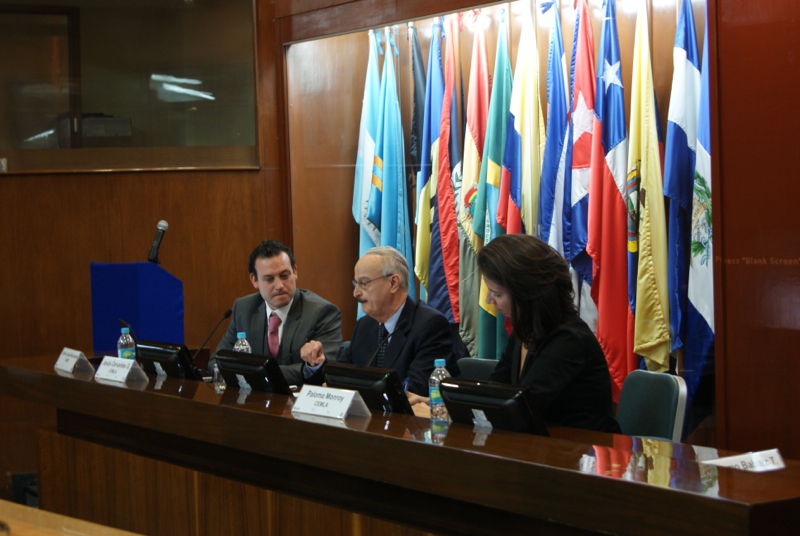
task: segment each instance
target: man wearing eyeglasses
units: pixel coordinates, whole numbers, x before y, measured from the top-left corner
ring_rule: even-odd
[[[337,362],[341,363],[394,369],[402,380],[407,380],[408,391],[423,396],[428,395],[428,381],[436,359],[445,359],[452,375],[457,375],[458,371],[450,327],[444,315],[423,303],[416,303],[408,297],[409,281],[409,267],[403,255],[393,247],[377,247],[369,250],[357,263],[354,270],[354,297],[360,304],[365,315],[357,323],[350,341],[350,346],[339,351]],[[325,361],[321,344],[312,342],[301,350],[301,357],[310,367],[320,367]]]

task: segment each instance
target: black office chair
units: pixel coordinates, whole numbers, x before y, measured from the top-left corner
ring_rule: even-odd
[[[680,377],[665,373],[650,372],[643,370],[634,370],[625,379],[621,392],[616,416],[623,434],[633,436],[658,439],[680,443],[685,413],[687,393],[685,381]]]
[[[497,360],[465,357],[457,360],[461,375],[459,378],[478,381],[485,381],[489,380],[491,375],[495,368],[498,362]]]

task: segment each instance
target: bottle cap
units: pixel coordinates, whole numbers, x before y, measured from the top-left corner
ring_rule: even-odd
[[[121,333],[124,334],[128,334],[130,331],[131,330],[127,327],[123,327],[122,329],[121,327]]]
[[[244,332],[238,332],[237,334],[237,338],[246,338],[246,333]]]
[[[435,362],[435,366],[438,367],[445,367],[446,362],[445,359],[436,359]]]

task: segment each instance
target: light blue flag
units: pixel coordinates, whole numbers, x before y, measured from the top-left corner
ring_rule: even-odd
[[[671,349],[674,351],[684,347],[688,294],[689,253],[692,207],[692,195],[696,157],[697,123],[700,103],[700,60],[698,52],[693,14],[690,0],[683,0],[678,20],[673,53],[674,70],[668,117],[665,158],[664,195],[669,198],[668,225],[668,279],[670,310]]]
[[[360,228],[359,247],[359,256],[363,255],[368,249],[380,243],[380,232],[366,217],[372,180],[378,124],[378,118],[380,111],[380,80],[377,55],[379,50],[374,31],[370,30],[368,34],[369,38],[369,55],[362,106],[356,167],[355,174],[352,210],[353,216]]]
[[[569,86],[562,32],[557,6],[551,3],[542,4],[543,11],[553,8],[548,62],[547,81],[548,105],[547,132],[542,168],[539,195],[538,226],[539,237],[564,256],[563,223],[565,182],[568,177],[568,170],[572,165],[567,160],[571,138],[569,131]]]
[[[688,389],[687,414],[684,429],[684,437],[690,433],[702,419],[710,413],[710,404],[696,404],[698,391],[703,384],[713,387],[714,359],[714,324],[712,223],[711,164],[710,113],[709,102],[708,25],[706,12],[706,29],[703,47],[699,113],[697,130],[696,163],[693,187],[691,231],[691,251],[688,284],[688,302],[687,329],[685,343],[684,376]]]
[[[387,45],[380,90],[380,112],[379,112],[374,167],[367,214],[367,219],[380,230],[380,246],[394,246],[406,259],[409,266],[413,266],[413,253],[411,245],[411,231],[409,221],[408,202],[405,175],[405,152],[400,107],[397,94],[394,58],[398,52],[388,27],[386,31]],[[409,296],[415,297],[414,286],[410,286]]]

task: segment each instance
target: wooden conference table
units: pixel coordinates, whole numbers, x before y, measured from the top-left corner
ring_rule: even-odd
[[[796,534],[800,523],[800,462],[787,460],[787,469],[765,473],[753,473],[703,464],[697,460],[730,454],[703,448],[564,428],[552,428],[550,438],[494,430],[488,437],[467,426],[453,425],[438,443],[432,439],[428,419],[397,414],[373,414],[371,418],[350,418],[338,425],[292,417],[293,398],[256,392],[241,398],[236,390],[217,395],[210,384],[169,378],[124,386],[102,385],[91,379],[59,376],[54,370],[55,356],[39,358],[0,359],[0,389],[3,394],[57,407],[57,429],[39,431],[39,503],[46,510],[135,532],[154,535],[275,534],[419,534],[421,530],[439,534],[587,534],[597,532],[617,534]]]
[[[73,536],[77,535],[88,536],[137,536],[133,533],[111,528],[79,520],[2,500],[0,500],[0,535],[5,536],[1,523],[8,527],[8,536],[61,536],[68,535]]]

